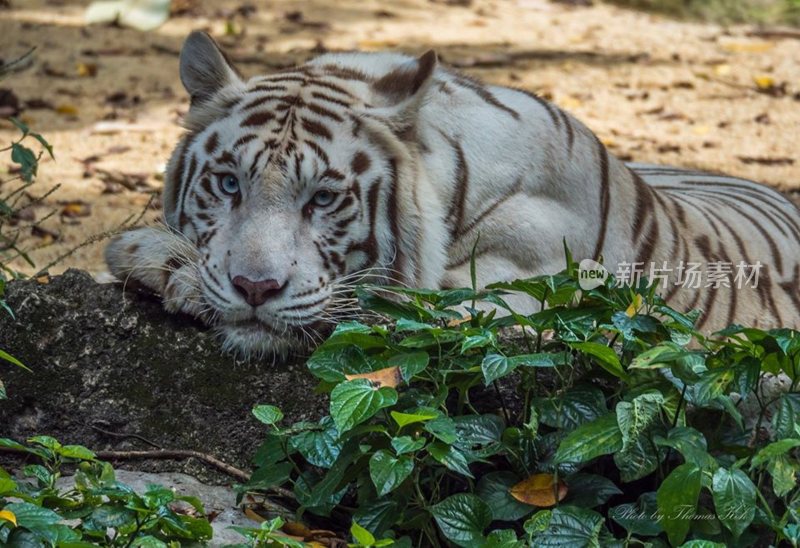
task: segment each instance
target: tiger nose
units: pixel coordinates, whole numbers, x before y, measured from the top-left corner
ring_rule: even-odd
[[[253,281],[243,276],[239,275],[234,277],[231,281],[235,289],[243,296],[247,303],[254,307],[262,305],[269,299],[279,294],[285,284],[281,284],[277,280],[269,279],[257,281]]]

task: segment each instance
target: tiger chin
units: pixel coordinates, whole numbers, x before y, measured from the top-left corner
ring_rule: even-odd
[[[351,291],[358,282],[385,283],[434,288],[471,286],[470,259],[475,254],[478,285],[560,271],[563,264],[563,240],[577,259],[605,257],[605,264],[731,261],[761,262],[769,273],[761,287],[751,289],[677,290],[670,274],[664,294],[674,308],[705,310],[698,327],[708,332],[735,322],[766,327],[800,325],[800,211],[777,191],[737,178],[661,166],[625,164],[615,158],[587,127],[562,110],[527,91],[485,84],[439,66],[432,50],[417,58],[395,53],[339,53],[322,55],[300,66],[272,74],[243,79],[208,34],[193,31],[180,54],[180,78],[191,98],[184,134],[168,161],[163,194],[163,224],[127,231],[108,244],[105,257],[111,272],[121,280],[131,279],[161,294],[166,311],[195,315],[221,334],[224,349],[249,357],[307,349],[319,343],[334,324],[358,310]],[[536,303],[512,298],[509,303],[522,313],[535,311]]]

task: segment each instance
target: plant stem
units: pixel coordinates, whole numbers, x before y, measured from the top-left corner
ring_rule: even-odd
[[[496,380],[492,382],[495,390],[500,401],[501,405],[507,425],[511,425],[510,415],[500,390],[498,382]]]

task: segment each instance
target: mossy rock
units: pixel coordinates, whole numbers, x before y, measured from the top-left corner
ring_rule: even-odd
[[[79,443],[94,449],[140,450],[150,448],[137,435],[165,448],[197,450],[210,453],[239,466],[246,466],[266,431],[249,413],[255,404],[268,403],[282,407],[289,421],[316,420],[326,411],[327,400],[313,391],[316,382],[299,359],[245,363],[223,354],[213,334],[189,318],[163,313],[158,298],[139,291],[123,291],[119,284],[98,284],[85,272],[71,270],[44,283],[34,280],[10,282],[6,299],[16,315],[16,320],[0,314],[0,348],[15,356],[33,370],[32,374],[4,362],[0,366],[0,377],[5,383],[9,399],[0,402],[0,435],[22,440],[33,435],[51,435],[66,443]],[[201,464],[150,461],[136,466],[152,471],[177,470],[208,478],[208,472]],[[136,436],[122,437],[109,435],[103,431]]]

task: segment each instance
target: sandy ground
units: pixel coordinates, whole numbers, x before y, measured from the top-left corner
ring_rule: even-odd
[[[40,267],[91,236],[113,228],[131,215],[137,215],[161,187],[161,171],[181,131],[180,120],[187,108],[187,98],[178,80],[177,57],[183,37],[192,29],[205,28],[221,41],[246,76],[297,63],[325,49],[395,49],[416,53],[435,47],[442,60],[486,81],[526,88],[549,98],[585,121],[618,156],[631,160],[672,164],[721,171],[761,181],[790,192],[800,192],[800,40],[767,35],[748,25],[726,28],[705,24],[691,24],[609,6],[575,7],[543,0],[474,0],[468,7],[424,0],[254,1],[175,1],[187,10],[156,31],[147,34],[115,27],[85,27],[82,16],[87,0],[12,0],[12,9],[0,9],[0,58],[11,59],[37,46],[31,67],[0,82],[0,87],[12,90],[23,108],[20,117],[53,144],[57,161],[44,160],[34,194],[41,194],[54,185],[62,186],[34,211],[37,220],[56,210],[39,231],[24,230],[23,241]],[[102,273],[102,243],[86,246],[57,264],[51,273],[75,266]],[[14,135],[10,125],[0,125],[0,142],[8,142]],[[157,206],[146,214],[145,220],[158,216]],[[1,174],[11,162],[6,157],[0,167]]]

